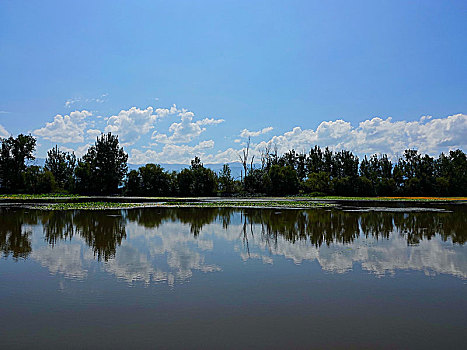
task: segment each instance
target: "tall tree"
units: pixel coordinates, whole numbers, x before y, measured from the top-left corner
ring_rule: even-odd
[[[139,172],[141,180],[141,194],[147,196],[161,196],[170,194],[170,189],[171,183],[170,176],[160,165],[152,164],[151,163],[146,165],[139,168]]]
[[[26,160],[31,160],[35,159],[33,155],[36,144],[36,139],[31,135],[20,134],[15,138],[11,136],[5,139],[0,139],[1,144],[0,155],[0,186],[3,192],[17,192],[23,189],[23,174],[26,169]]]
[[[142,188],[141,182],[141,178],[140,174],[138,170],[131,170],[128,174],[126,181],[125,188],[125,194],[127,195],[134,196],[141,195],[141,186]]]
[[[273,165],[269,170],[268,174],[271,182],[270,189],[270,193],[274,195],[283,195],[294,194],[298,193],[299,185],[299,181],[297,175],[297,173],[293,167],[289,165],[285,166]]]
[[[247,176],[248,168],[249,153],[250,143],[251,138],[249,137],[245,148],[242,149],[242,154],[239,154],[239,158],[241,163],[243,167],[243,176],[245,177]],[[252,158],[251,163],[253,163],[253,159]]]
[[[177,176],[178,189],[180,195],[189,196],[211,196],[216,194],[217,188],[217,175],[211,169],[205,168],[201,162],[200,158],[196,157],[191,161],[191,165],[189,169],[183,169]]]
[[[229,195],[233,193],[235,189],[235,184],[234,179],[233,179],[231,174],[231,170],[228,164],[223,164],[223,168],[220,172],[218,177],[219,183],[219,192],[223,195]]]
[[[82,192],[90,192],[98,194],[114,194],[118,192],[118,188],[122,183],[128,169],[127,164],[128,155],[124,151],[119,145],[118,137],[109,133],[98,137],[94,145],[89,148],[87,152],[79,162],[75,173],[77,177],[78,187]]]
[[[59,149],[57,145],[55,147],[48,151],[46,160],[44,168],[52,173],[55,179],[56,184],[59,189],[63,189],[71,191],[73,188],[73,180],[74,172],[76,165],[76,157],[74,153],[64,152]]]

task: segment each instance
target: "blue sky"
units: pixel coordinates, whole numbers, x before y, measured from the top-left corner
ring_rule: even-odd
[[[58,143],[62,148],[82,153],[100,132],[111,131],[119,134],[131,161],[136,163],[155,162],[186,163],[196,154],[206,162],[222,162],[235,160],[247,137],[251,136],[252,147],[257,153],[269,143],[276,143],[282,152],[291,147],[305,151],[314,143],[335,148],[348,148],[360,154],[384,152],[396,154],[411,146],[432,154],[455,148],[467,149],[467,2],[461,1],[91,1],[3,1],[0,5],[0,136],[30,132],[38,138],[37,156],[43,157],[48,149]]]

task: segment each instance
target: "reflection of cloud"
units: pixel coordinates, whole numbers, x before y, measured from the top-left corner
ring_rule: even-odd
[[[167,262],[170,267],[174,270],[175,277],[178,279],[183,280],[190,278],[193,270],[198,270],[204,272],[211,272],[220,271],[220,267],[213,265],[209,265],[204,263],[204,257],[197,252],[192,251],[185,246],[178,246],[173,249],[168,253]]]
[[[206,239],[197,239],[190,231],[189,225],[171,222],[166,222],[158,228],[150,229],[131,223],[127,225],[127,240],[117,250],[115,258],[109,260],[105,265],[105,270],[128,282],[142,281],[148,284],[152,282],[166,282],[170,285],[174,285],[178,280],[181,284],[193,275],[193,271],[210,272],[221,271],[219,266],[205,263],[205,257],[199,252],[213,249],[213,242]]]
[[[395,274],[397,270],[409,270],[422,271],[426,274],[447,274],[462,278],[467,278],[467,256],[461,247],[442,242],[439,238],[421,241],[418,246],[409,246],[405,237],[396,232],[387,240],[377,240],[373,238],[360,238],[349,244],[335,243],[317,248],[303,241],[293,243],[281,237],[277,238],[273,245],[264,240],[255,240],[253,236],[249,238],[249,249],[259,248],[260,253],[247,254],[243,252],[240,253],[242,259],[266,259],[270,263],[271,255],[284,257],[291,260],[297,265],[305,261],[317,261],[325,271],[336,273],[343,273],[352,270],[353,264],[360,263],[363,269],[379,276],[387,274]]]
[[[82,254],[82,246],[79,244],[59,244],[53,247],[51,246],[45,246],[33,251],[31,255],[32,258],[37,261],[44,267],[48,268],[51,274],[63,274],[65,277],[77,279],[82,279],[86,278],[88,272],[83,263]]]
[[[110,273],[114,274],[118,278],[126,280],[127,282],[142,281],[148,284],[151,282],[158,282],[167,281],[168,276],[167,272],[160,271],[155,268],[148,259],[146,255],[143,254],[135,248],[125,242],[118,250],[118,252],[113,259],[109,259],[105,264],[105,270]]]
[[[428,275],[444,274],[467,279],[467,256],[465,247],[442,241],[440,237],[433,237],[429,240],[421,240],[417,246],[407,245],[407,237],[395,230],[387,240],[361,236],[349,244],[333,243],[316,247],[306,240],[292,242],[279,235],[274,237],[261,234],[261,225],[252,225],[254,234],[243,235],[243,225],[234,217],[226,230],[220,221],[205,225],[199,235],[195,237],[190,230],[191,225],[168,219],[155,228],[147,228],[135,222],[127,222],[126,227],[126,238],[118,248],[115,257],[102,264],[104,271],[130,283],[141,281],[147,284],[163,282],[172,286],[176,283],[183,283],[190,279],[196,271],[205,273],[223,270],[217,264],[206,262],[206,256],[213,257],[214,262],[223,260],[225,242],[234,255],[245,261],[252,259],[260,260],[265,264],[273,264],[274,260],[284,258],[298,265],[306,261],[319,263],[323,271],[334,273],[344,273],[352,271],[354,264],[359,264],[363,270],[378,276],[391,275],[401,270],[421,271]],[[54,246],[36,246],[41,243],[33,241],[34,249],[30,256],[54,274],[62,274],[67,278],[84,279],[89,273],[89,265],[96,260],[91,250],[81,238],[76,236],[69,242],[60,242]],[[32,235],[37,239],[39,230]]]
[[[449,246],[449,244],[444,244],[438,239],[427,240],[421,241],[419,245],[415,246],[407,246],[406,239],[397,235],[393,235],[389,240],[377,245],[368,247],[361,247],[367,251],[368,257],[361,261],[363,268],[376,274],[380,275],[388,273],[394,274],[396,270],[414,270],[423,271],[427,274],[447,274],[462,278],[467,278],[467,255],[462,251],[463,247],[455,246]],[[358,261],[356,256],[355,261]]]

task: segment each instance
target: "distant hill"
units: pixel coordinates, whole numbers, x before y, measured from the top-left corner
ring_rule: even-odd
[[[236,179],[240,179],[241,173],[243,169],[241,163],[237,162],[231,162],[233,163],[228,163],[230,167],[232,176]],[[189,168],[189,164],[167,164],[163,163],[159,165],[161,165],[165,170],[170,172],[174,171],[178,172],[185,168]],[[204,166],[212,170],[217,173],[221,171],[224,165],[220,163],[215,163],[213,164],[204,164]],[[29,163],[29,165],[33,165],[44,166],[45,162],[45,158],[36,158],[35,160]],[[130,164],[129,162],[128,167],[129,170],[136,170],[144,164]]]

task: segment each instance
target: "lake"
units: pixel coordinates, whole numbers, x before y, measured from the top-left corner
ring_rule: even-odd
[[[49,211],[10,207],[0,207],[0,328],[2,348],[230,348],[299,349],[322,348],[465,348],[467,315],[467,205],[458,205],[406,203],[389,206],[381,203],[374,207],[347,206],[301,210],[285,209],[157,208],[94,211],[90,210]]]

